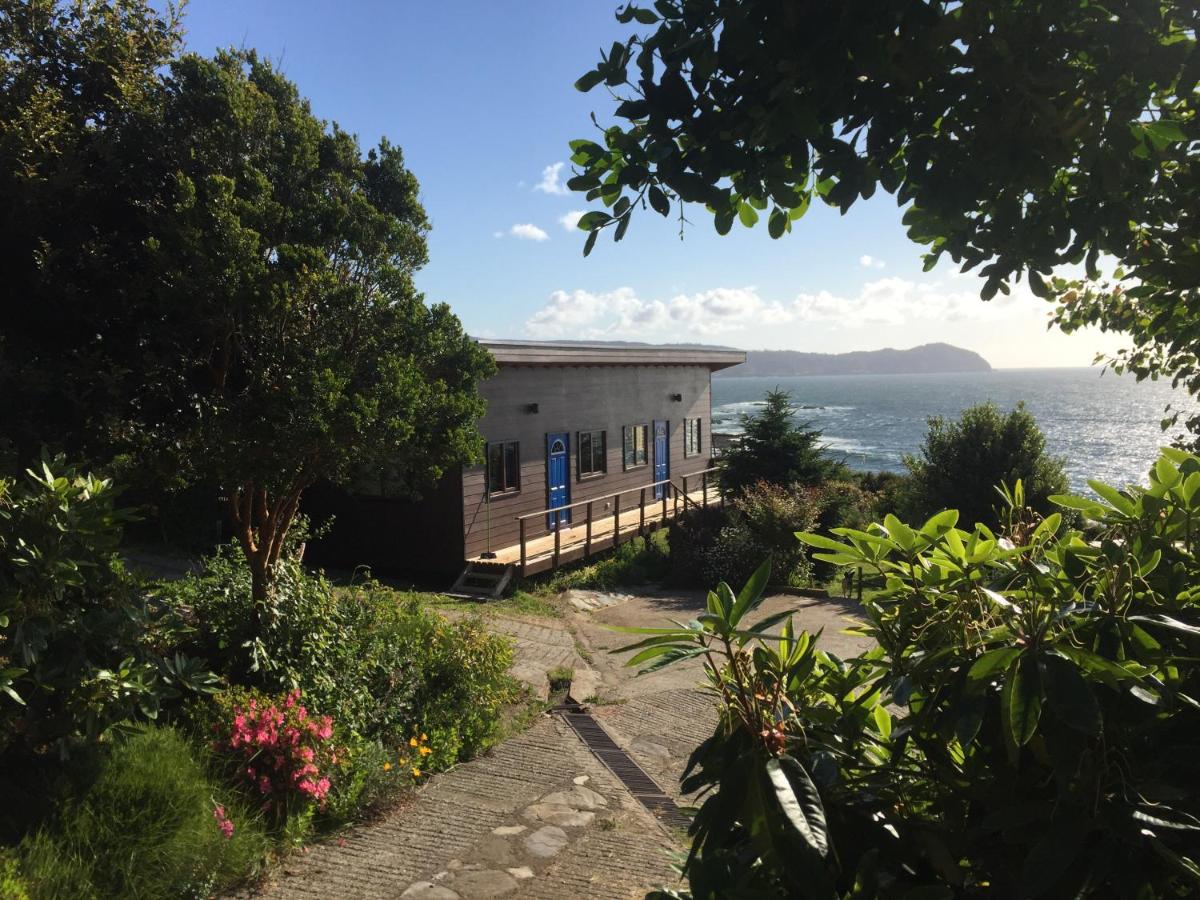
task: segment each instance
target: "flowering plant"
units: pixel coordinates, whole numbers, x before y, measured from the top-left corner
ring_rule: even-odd
[[[224,714],[213,727],[216,734],[214,751],[233,762],[234,777],[263,798],[263,809],[283,819],[293,812],[311,812],[312,807],[323,808],[331,787],[331,778],[347,752],[335,744],[332,717],[311,712],[303,705],[299,689],[276,697],[249,692],[230,692],[221,699]]]

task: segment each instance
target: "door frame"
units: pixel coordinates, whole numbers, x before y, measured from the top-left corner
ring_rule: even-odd
[[[549,512],[553,507],[571,503],[571,451],[570,432],[546,432],[545,451],[545,462],[547,529],[552,531],[563,524],[570,525],[572,510],[562,510],[554,514]],[[551,480],[552,448],[555,440],[562,440],[564,448],[562,455],[564,468],[563,473],[562,490],[564,494],[563,503],[552,503],[553,487]]]
[[[652,451],[651,469],[652,483],[670,478],[670,420],[651,420],[651,443]],[[664,439],[664,451],[661,463],[663,470],[662,478],[659,477],[659,461],[657,434],[660,423],[663,427]],[[654,490],[654,499],[659,500],[663,498],[666,485],[658,485]]]

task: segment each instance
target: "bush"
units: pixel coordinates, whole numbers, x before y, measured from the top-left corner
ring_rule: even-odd
[[[939,417],[929,418],[929,429],[918,457],[907,456],[904,461],[911,474],[910,499],[911,513],[920,520],[948,507],[957,509],[965,526],[980,522],[995,528],[1003,503],[995,488],[1001,484],[1014,485],[1017,480],[1023,481],[1027,503],[1038,512],[1046,515],[1054,509],[1049,496],[1065,493],[1069,487],[1062,460],[1045,454],[1045,440],[1033,417],[1020,402],[1011,412],[1001,413],[991,402],[965,409],[957,422],[949,422]]]
[[[160,624],[148,606],[137,581],[127,573],[117,552],[122,526],[130,514],[115,508],[113,483],[91,475],[81,476],[56,460],[54,469],[48,461],[21,482],[0,481],[0,752],[17,743],[16,749],[35,753],[53,744],[62,756],[80,739],[96,739],[116,724],[132,718],[154,717],[164,701],[178,697],[182,690],[211,690],[214,680],[193,661],[180,656],[163,659],[153,647]]]
[[[1147,486],[1120,491],[1092,482],[1100,499],[1056,496],[1056,506],[1081,515],[1095,527],[1095,540],[1086,540],[1057,512],[1044,517],[1022,504],[1020,485],[1015,486],[998,534],[981,525],[961,531],[956,511],[945,511],[915,529],[890,516],[866,530],[836,529],[836,537],[803,535],[829,564],[861,566],[883,579],[886,588],[864,600],[860,633],[878,645],[854,660],[841,661],[774,616],[747,630],[742,620],[761,601],[765,566],[738,596],[721,584],[706,618],[691,629],[663,628],[639,645],[658,661],[714,654],[705,671],[725,706],[716,733],[692,755],[681,789],[707,794],[691,829],[693,848],[685,868],[694,897],[1095,897],[1180,898],[1200,892],[1200,732],[1196,725],[1200,699],[1200,562],[1194,552],[1200,515],[1200,457],[1164,449]]]
[[[116,743],[99,762],[95,778],[77,797],[64,799],[57,822],[33,834],[20,844],[21,870],[31,898],[172,897],[204,897],[253,873],[264,859],[270,844],[256,816],[210,780],[185,739],[171,728],[145,728]],[[227,836],[220,821],[231,821],[233,831]],[[214,815],[219,806],[224,816]]]
[[[673,526],[670,534],[671,556],[674,578],[678,583],[708,585],[720,582],[740,583],[745,581],[764,557],[772,559],[771,577],[773,582],[797,585],[806,584],[811,574],[806,551],[795,539],[794,532],[813,528],[819,508],[820,490],[795,486],[788,488],[761,482],[747,488],[723,509],[708,508],[680,518]]]
[[[663,580],[669,574],[668,545],[668,530],[660,528],[646,535],[621,544],[610,552],[601,553],[585,562],[553,571],[544,578],[535,577],[529,583],[531,589],[541,592],[556,593],[572,589],[611,590],[618,587],[643,585]]]
[[[226,547],[208,560],[201,574],[160,586],[162,595],[191,626],[185,646],[210,660],[233,683],[276,694],[299,689],[309,706],[333,717],[345,734],[380,742],[383,747],[399,747],[421,730],[436,737],[436,766],[443,767],[480,751],[495,734],[501,706],[516,696],[507,672],[512,653],[506,641],[487,632],[477,620],[451,622],[373,581],[337,589],[324,576],[308,574],[294,556],[282,560],[260,633],[253,635],[248,625],[253,605],[249,575],[235,547]]]

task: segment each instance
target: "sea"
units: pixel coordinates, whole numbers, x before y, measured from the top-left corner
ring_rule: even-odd
[[[1062,457],[1074,491],[1085,491],[1088,478],[1114,485],[1144,484],[1159,450],[1180,428],[1165,434],[1159,426],[1168,403],[1184,411],[1183,419],[1200,408],[1183,389],[1173,389],[1168,382],[1142,381],[1097,368],[998,369],[984,372],[936,374],[775,377],[716,377],[712,382],[714,434],[740,434],[742,416],[759,408],[767,391],[777,388],[788,391],[797,407],[796,419],[822,431],[822,443],[853,470],[904,472],[903,455],[918,453],[932,416],[956,418],[964,408],[990,400],[1006,411],[1022,400],[1041,426],[1049,453]]]

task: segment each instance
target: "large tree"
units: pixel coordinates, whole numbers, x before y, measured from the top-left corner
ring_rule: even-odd
[[[677,201],[706,205],[719,232],[765,218],[772,238],[785,234],[817,198],[843,211],[880,189],[895,195],[911,239],[927,247],[927,268],[945,254],[964,270],[979,269],[986,300],[1024,275],[1037,295],[1058,299],[1057,322],[1069,331],[1089,323],[1127,333],[1135,346],[1116,360],[1139,374],[1169,373],[1200,394],[1200,314],[1196,313],[1200,266],[1200,99],[1199,6],[1190,0],[1124,0],[1118,4],[1075,0],[816,0],[800,4],[766,0],[656,0],[652,9],[629,4],[617,14],[620,21],[644,28],[611,48],[576,84],[583,91],[602,84],[614,95],[616,123],[572,145],[578,172],[569,185],[606,206],[582,217],[589,252],[600,230],[610,228],[619,241],[640,206],[669,216]],[[1047,278],[1069,264],[1085,264],[1087,284]],[[1115,282],[1100,282],[1099,263],[1112,258],[1121,264]]]
[[[202,483],[220,487],[251,570],[257,609],[267,599],[275,566],[305,489],[319,478],[347,482],[368,471],[416,491],[479,450],[477,381],[491,371],[491,361],[444,305],[427,305],[412,280],[426,260],[428,222],[400,150],[385,140],[364,156],[355,137],[316,117],[295,86],[252,52],[221,52],[211,59],[178,54],[172,25],[137,0],[98,0],[70,7],[39,1],[26,16],[20,3],[5,2],[0,56],[15,83],[38,82],[42,68],[61,73],[49,98],[82,107],[74,117],[43,118],[66,133],[56,144],[88,151],[64,161],[46,160],[45,125],[5,148],[0,175],[30,194],[38,236],[10,250],[32,286],[21,302],[47,305],[6,319],[0,373],[4,423],[32,423],[9,443],[26,455],[41,442],[81,449],[94,463],[118,456],[177,484]],[[162,52],[133,53],[129,79],[103,80],[125,58],[112,54],[145,45]],[[50,393],[73,405],[71,415],[46,416],[37,406]],[[113,108],[90,114],[79,98],[105,91]],[[77,250],[87,258],[46,270],[47,245],[59,259]],[[82,233],[59,252],[54,238]],[[39,205],[37,189],[57,200],[56,206]],[[22,223],[10,217],[4,227],[17,234]],[[128,184],[129,197],[108,196]],[[96,71],[76,61],[97,58]]]

